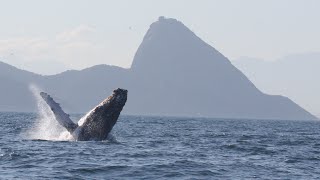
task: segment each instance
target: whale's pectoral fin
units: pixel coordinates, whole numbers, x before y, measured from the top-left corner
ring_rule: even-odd
[[[67,114],[61,109],[60,105],[53,100],[53,98],[49,97],[51,96],[43,92],[40,93],[40,94],[43,99],[50,107],[54,114],[56,119],[59,123],[61,125],[64,127],[71,133],[79,126],[73,122],[70,118],[68,114]]]

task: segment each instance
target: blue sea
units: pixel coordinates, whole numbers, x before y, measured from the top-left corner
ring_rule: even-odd
[[[76,142],[70,139],[64,129],[55,123],[50,115],[43,113],[0,113],[0,179],[180,179],[320,179],[320,122],[312,121],[245,120],[197,118],[152,117],[142,116],[121,116],[107,141]],[[78,120],[82,115],[73,115],[71,119]]]

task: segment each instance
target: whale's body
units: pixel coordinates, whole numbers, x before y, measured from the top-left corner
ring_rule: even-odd
[[[61,108],[59,104],[54,101],[49,95],[43,92],[39,93],[44,100],[50,107],[55,117],[59,124],[66,128],[71,135],[72,135],[74,139],[79,141],[98,140],[105,140],[115,124],[127,100],[127,90],[122,89],[118,89],[114,90],[112,95],[103,101],[88,113],[88,114],[81,118],[77,124],[72,121],[69,117],[69,115],[64,112]]]

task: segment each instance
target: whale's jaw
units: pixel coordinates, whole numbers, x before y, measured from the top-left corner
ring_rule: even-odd
[[[54,114],[57,121],[71,133],[75,140],[81,141],[96,140],[105,140],[115,124],[116,124],[118,118],[127,100],[127,90],[121,89],[119,88],[113,91],[112,95],[103,101],[93,109],[79,121],[78,125],[72,122],[68,115],[62,110],[58,103],[55,102],[48,94],[41,92],[40,95],[50,107]]]

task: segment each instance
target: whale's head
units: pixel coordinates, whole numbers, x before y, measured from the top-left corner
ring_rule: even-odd
[[[110,115],[111,114],[117,114],[121,111],[127,100],[127,96],[128,92],[127,90],[118,88],[119,89],[115,89],[112,94],[95,108],[96,110],[94,111],[99,112],[100,112],[104,114],[106,113]]]
[[[126,101],[127,101],[127,97],[128,91],[124,89],[119,88],[114,90],[110,100],[113,101],[112,104],[118,105],[122,107],[122,105],[123,107]]]

